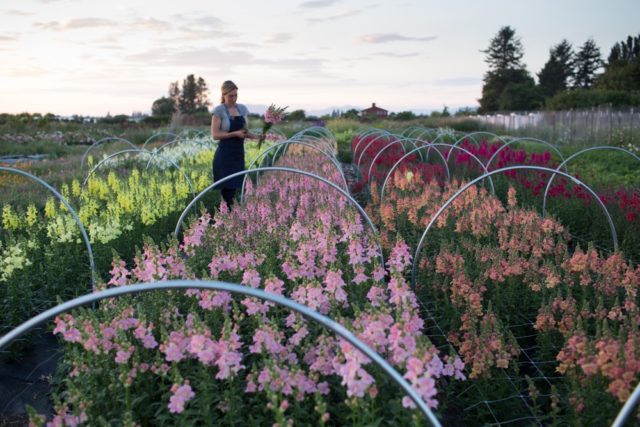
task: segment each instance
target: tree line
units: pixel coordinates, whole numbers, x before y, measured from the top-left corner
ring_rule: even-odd
[[[603,61],[601,52],[594,40],[590,38],[575,51],[571,43],[565,39],[550,48],[548,60],[537,74],[538,80],[537,84],[522,62],[524,51],[521,40],[511,26],[505,26],[490,40],[489,47],[481,52],[486,53],[485,62],[490,66],[484,77],[479,112],[483,113],[499,111],[517,111],[543,109],[551,109],[586,108],[605,104],[616,107],[640,105],[640,36],[630,36],[612,46],[607,61]]]

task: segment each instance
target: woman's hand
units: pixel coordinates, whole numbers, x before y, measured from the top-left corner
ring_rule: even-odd
[[[231,133],[236,137],[243,138],[246,138],[247,134],[247,131],[243,129],[242,130],[238,130]]]

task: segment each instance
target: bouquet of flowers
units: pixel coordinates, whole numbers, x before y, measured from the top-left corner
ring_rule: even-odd
[[[264,115],[264,123],[262,129],[262,134],[265,138],[268,131],[272,126],[274,124],[280,123],[284,119],[285,115],[285,110],[289,107],[278,107],[272,103],[266,111]],[[259,151],[264,140],[264,138],[260,140],[258,148]]]

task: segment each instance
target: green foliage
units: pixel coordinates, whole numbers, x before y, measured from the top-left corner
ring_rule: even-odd
[[[576,108],[588,108],[607,105],[614,107],[621,107],[636,106],[640,105],[640,91],[628,92],[630,91],[589,89],[566,91],[557,94],[546,102],[546,108],[552,110],[562,110]]]
[[[575,56],[575,60],[574,64],[575,68],[574,75],[573,87],[576,88],[588,89],[592,86],[596,78],[596,73],[603,65],[600,51],[593,39],[589,38],[582,46]]]
[[[596,79],[595,86],[600,89],[625,90],[637,91],[640,90],[640,34],[636,37],[628,36],[627,40],[615,44],[612,48],[603,74]]]
[[[531,110],[540,106],[542,102],[542,97],[539,91],[536,87],[533,79],[525,69],[511,69],[500,74],[489,71],[485,77],[485,83],[482,90],[482,97],[480,101],[481,106],[479,112],[495,111],[502,110]]]
[[[416,115],[411,111],[402,111],[391,115],[393,116],[392,118],[396,120],[401,121],[411,120],[416,118]]]
[[[540,88],[545,97],[549,97],[568,88],[569,79],[573,76],[573,60],[574,55],[572,49],[572,45],[565,39],[550,49],[550,57],[538,75]]]
[[[303,121],[306,119],[306,115],[304,110],[298,109],[300,110],[295,110],[287,114],[287,120],[290,121]]]
[[[163,96],[155,101],[152,105],[152,116],[156,117],[159,116],[170,116],[174,112],[176,107],[175,102],[172,98]]]

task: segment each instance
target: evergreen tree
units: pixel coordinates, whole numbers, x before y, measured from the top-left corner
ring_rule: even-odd
[[[521,61],[524,51],[520,40],[515,34],[515,30],[508,26],[501,28],[495,37],[490,40],[490,44],[487,50],[481,51],[487,55],[485,61],[490,67],[484,78],[484,84],[482,90],[482,97],[479,101],[480,105],[479,113],[509,108],[514,105],[523,110],[536,108],[540,104],[539,100],[534,103],[533,99],[539,97],[529,97],[531,103],[525,105],[519,100],[510,99],[517,94],[513,89],[514,86],[529,93],[535,93],[535,83]],[[511,89],[504,95],[505,89],[511,84]]]
[[[599,89],[630,91],[636,91],[640,90],[640,35],[634,37],[628,36],[627,40],[615,44],[611,49],[605,69],[604,73],[598,77],[594,86]]]
[[[559,43],[551,48],[549,58],[538,75],[540,88],[544,96],[549,97],[568,88],[569,82],[573,75],[573,68],[574,54],[572,50],[572,46],[565,38]]]
[[[582,88],[586,89],[591,88],[596,78],[597,72],[602,66],[602,62],[600,50],[595,43],[593,39],[589,38],[583,45],[575,56],[575,65],[573,88]]]
[[[153,116],[170,116],[175,110],[175,103],[173,99],[169,97],[162,97],[153,102],[151,111]]]
[[[197,86],[196,80],[193,74],[190,74],[183,80],[182,89],[179,99],[179,110],[183,113],[189,114],[190,113],[194,113],[196,110]]]
[[[178,107],[179,103],[180,93],[180,86],[178,81],[174,81],[176,82],[171,82],[169,86],[169,97],[173,102],[174,107],[174,111],[176,111]]]
[[[210,104],[208,97],[208,89],[207,85],[205,81],[202,77],[199,77],[196,84],[196,95],[195,110],[199,112],[206,112]]]

